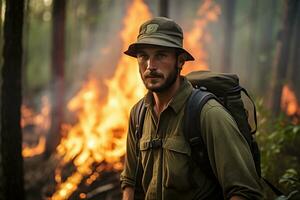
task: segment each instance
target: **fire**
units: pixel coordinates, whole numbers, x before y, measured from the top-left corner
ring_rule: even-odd
[[[34,138],[39,138],[38,144],[36,146],[32,147],[28,144],[24,142],[23,144],[23,148],[22,153],[23,157],[30,157],[38,155],[43,153],[45,149],[46,138],[45,137],[46,132],[49,130],[50,124],[50,106],[49,99],[45,96],[43,96],[42,99],[41,111],[38,115],[34,112],[28,107],[24,105],[23,104],[21,110],[22,114],[21,125],[25,133],[27,132],[26,128],[28,127],[32,127],[29,134],[28,135],[32,137],[35,136]],[[24,137],[26,136],[24,133]],[[26,141],[28,140],[23,140]]]
[[[183,69],[183,74],[187,74],[189,72],[195,70],[208,70],[207,58],[207,54],[204,49],[203,45],[206,41],[204,40],[210,40],[210,36],[205,31],[206,26],[211,22],[216,21],[221,13],[220,6],[215,3],[211,0],[205,0],[198,9],[197,13],[197,17],[193,23],[193,27],[190,31],[185,33],[184,45],[189,52],[194,56],[195,60],[194,62],[187,62]]]
[[[119,61],[113,78],[105,81],[108,90],[105,101],[100,99],[99,83],[96,78],[92,77],[82,88],[74,98],[72,98],[68,104],[68,109],[72,112],[76,114],[78,122],[74,125],[64,125],[64,136],[57,149],[58,154],[62,161],[56,171],[57,190],[50,199],[68,199],[72,193],[76,190],[79,184],[85,179],[85,183],[89,185],[95,181],[106,168],[99,164],[95,170],[95,165],[102,163],[107,163],[111,170],[121,170],[123,166],[121,158],[125,155],[126,134],[130,109],[146,92],[139,76],[136,60],[127,56],[123,55]],[[209,21],[215,21],[219,13],[219,7],[207,0],[198,11],[198,18],[194,23],[194,28],[189,32],[185,33],[187,41],[185,46],[195,57],[197,61],[193,66],[186,66],[185,72],[195,69],[194,65],[199,69],[207,69],[206,56],[199,42],[205,38],[203,30]],[[135,41],[140,24],[151,17],[150,11],[142,0],[134,0],[132,4],[128,9],[124,21],[124,29],[121,33],[121,37],[123,41],[122,51],[126,50],[129,44]],[[71,162],[76,167],[75,172],[64,181],[62,177],[62,167]],[[85,198],[87,194],[81,193],[80,197]]]
[[[58,189],[53,195],[51,199],[67,199],[77,188],[77,186],[86,175],[90,177],[87,182],[90,184],[96,179],[91,176],[97,176],[92,168],[92,164],[104,162],[111,163],[114,169],[118,170],[122,169],[122,163],[121,159],[125,152],[126,134],[130,109],[133,104],[144,95],[145,91],[143,85],[139,80],[138,68],[135,60],[124,55],[119,62],[114,76],[111,80],[107,80],[106,84],[109,89],[105,103],[100,104],[98,82],[92,78],[90,80],[68,104],[68,109],[74,112],[78,113],[78,123],[73,126],[65,126],[67,133],[65,138],[63,138],[57,149],[58,152],[63,158],[61,166],[73,160],[73,164],[76,166],[76,170],[65,182],[61,182],[61,169],[57,169],[56,179],[58,182]],[[151,17],[149,10],[142,0],[135,0],[128,10],[124,22],[125,29],[120,33],[124,43],[123,48],[124,52],[129,44],[135,41],[139,25],[144,21]],[[96,174],[100,174],[101,170],[97,170]]]
[[[284,85],[282,92],[281,101],[281,108],[288,114],[286,115],[293,116],[300,116],[300,108],[299,103],[296,96],[293,91],[288,85]]]

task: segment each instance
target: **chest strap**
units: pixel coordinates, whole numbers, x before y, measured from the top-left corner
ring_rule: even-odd
[[[162,146],[162,139],[160,138],[157,138],[153,139],[151,141],[145,142],[142,144],[141,145],[141,149],[154,149],[161,148]]]

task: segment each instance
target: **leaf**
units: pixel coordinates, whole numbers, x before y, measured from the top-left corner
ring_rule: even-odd
[[[295,133],[300,133],[299,129],[300,131],[300,126],[294,126],[292,130],[294,134]]]

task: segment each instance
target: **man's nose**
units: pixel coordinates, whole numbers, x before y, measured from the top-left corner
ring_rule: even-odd
[[[156,66],[154,58],[152,58],[150,57],[147,61],[147,69],[152,70],[156,70]]]

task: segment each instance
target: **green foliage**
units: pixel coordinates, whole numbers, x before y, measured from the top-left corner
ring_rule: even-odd
[[[259,126],[257,134],[257,140],[259,144],[261,152],[262,170],[262,175],[272,182],[286,194],[288,194],[300,188],[300,152],[299,148],[300,144],[300,125],[293,124],[289,118],[283,114],[275,120],[270,116],[270,112],[263,108],[263,102],[259,101],[257,104],[258,112]]]
[[[294,169],[290,168],[292,169],[287,169],[286,171],[280,179],[279,182],[280,183],[287,185],[288,187],[296,189],[300,187],[300,181],[298,172]]]

